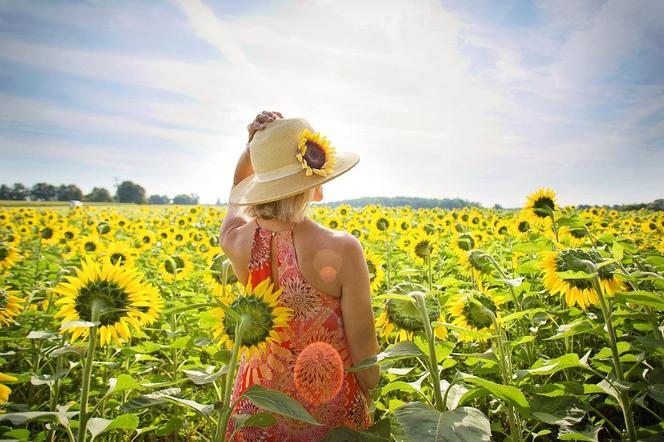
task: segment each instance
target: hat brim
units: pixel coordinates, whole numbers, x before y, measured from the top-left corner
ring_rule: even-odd
[[[316,174],[307,177],[304,169],[294,174],[273,181],[265,182],[259,182],[255,180],[255,173],[249,176],[232,188],[229,198],[229,203],[240,205],[252,205],[265,203],[287,198],[329,181],[343,174],[355,166],[359,161],[359,155],[352,152],[335,151],[336,164],[332,173],[326,176],[320,176]]]

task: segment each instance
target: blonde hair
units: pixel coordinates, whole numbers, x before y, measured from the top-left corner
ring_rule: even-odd
[[[305,215],[309,206],[309,202],[313,200],[313,196],[316,188],[315,187],[290,197],[275,201],[261,204],[244,206],[245,213],[250,216],[255,217],[259,217],[265,219],[276,219],[285,222],[301,222]]]

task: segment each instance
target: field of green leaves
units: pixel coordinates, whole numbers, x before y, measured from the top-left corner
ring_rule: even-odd
[[[362,241],[369,269],[375,317],[381,352],[347,371],[379,365],[382,373],[371,404],[372,424],[368,429],[332,427],[325,440],[390,441],[664,440],[664,213],[645,211],[618,212],[599,208],[584,210],[558,206],[554,192],[542,188],[528,197],[520,211],[473,209],[456,210],[342,206],[335,208],[312,206],[309,217],[331,229],[348,231]],[[230,395],[239,357],[265,351],[266,332],[282,323],[267,294],[254,292],[236,279],[218,244],[218,233],[226,208],[201,206],[139,207],[0,208],[0,439],[37,441],[146,440],[180,441],[266,440],[277,414],[316,425],[315,413],[284,394],[256,385],[243,393],[261,412],[234,417],[233,433],[227,433],[233,405]],[[265,308],[259,319],[244,309],[249,299]]]

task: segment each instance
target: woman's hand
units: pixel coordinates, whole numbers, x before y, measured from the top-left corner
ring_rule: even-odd
[[[255,117],[254,121],[247,126],[248,133],[248,137],[247,148],[254,135],[257,131],[265,128],[267,123],[279,118],[284,118],[280,112],[275,112],[263,111]]]

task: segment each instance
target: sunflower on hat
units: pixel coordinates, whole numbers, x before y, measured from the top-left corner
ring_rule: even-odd
[[[328,140],[318,132],[314,133],[305,128],[301,132],[298,145],[298,151],[296,158],[306,172],[306,176],[310,176],[314,173],[321,176],[327,176],[332,172],[336,163],[335,152],[335,148],[330,145],[330,141]]]

